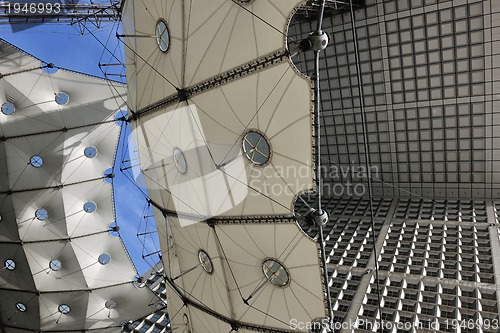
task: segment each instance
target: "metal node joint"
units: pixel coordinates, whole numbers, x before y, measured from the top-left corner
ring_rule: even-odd
[[[329,220],[329,216],[327,212],[326,211],[321,209],[322,210],[311,210],[309,214],[306,217],[307,223],[312,226],[322,226],[326,224]]]
[[[327,32],[321,31],[316,31],[310,34],[307,38],[300,41],[297,45],[293,45],[289,51],[293,56],[297,53],[311,51],[318,52],[324,50],[328,45],[329,40]]]
[[[328,35],[326,32],[320,30],[314,32],[307,38],[311,45],[311,50],[315,52],[321,51],[325,49],[328,45],[329,40]]]
[[[325,225],[328,222],[329,218],[328,213],[324,210],[317,210],[312,213],[312,217],[316,225],[319,226]]]

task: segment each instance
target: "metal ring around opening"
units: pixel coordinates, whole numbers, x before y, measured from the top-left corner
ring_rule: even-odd
[[[9,102],[6,102],[2,104],[1,108],[1,112],[5,115],[11,115],[15,112],[15,108],[14,104]]]
[[[5,259],[4,266],[7,270],[12,271],[16,268],[16,264],[14,260],[12,259],[7,259],[6,261]]]
[[[109,263],[111,260],[111,256],[107,253],[103,253],[99,255],[98,260],[99,263],[104,266],[105,265],[109,264]]]
[[[27,310],[27,308],[25,304],[20,302],[17,302],[15,306],[16,306],[16,309],[20,312],[26,312]]]
[[[42,157],[38,155],[35,155],[30,158],[30,165],[35,168],[40,168],[43,164],[43,159]]]
[[[270,143],[265,134],[260,131],[255,129],[250,129],[243,137],[242,144],[244,153],[246,157],[253,163],[258,166],[263,166],[267,164],[271,160],[272,152]]]
[[[66,314],[70,313],[71,309],[67,304],[62,304],[58,306],[58,311],[62,314]]]
[[[173,157],[175,165],[177,169],[181,174],[185,174],[187,171],[187,161],[182,150],[176,147],[173,151]]]
[[[63,92],[59,92],[55,94],[55,102],[59,105],[64,106],[62,105],[67,105],[69,102],[70,97],[69,96],[67,93]]]
[[[62,268],[62,264],[60,260],[56,259],[54,259],[50,261],[49,264],[50,269],[54,271],[58,271]]]
[[[47,219],[48,218],[48,214],[47,210],[43,208],[40,208],[35,211],[35,216],[38,220],[43,221]]]
[[[167,24],[165,20],[163,19],[159,19],[156,24],[155,32],[156,34],[157,44],[160,50],[165,53],[169,50],[170,46],[170,36]]]
[[[268,281],[275,285],[283,288],[288,286],[290,282],[290,274],[286,268],[281,262],[276,259],[268,258],[263,262],[262,266],[263,272]]]
[[[97,207],[96,203],[92,201],[87,201],[83,206],[83,210],[87,213],[94,213],[92,212],[96,211]]]
[[[94,158],[98,153],[97,148],[96,148],[93,146],[89,146],[84,149],[84,155],[88,158]]]
[[[209,256],[204,250],[199,250],[198,254],[198,258],[201,265],[204,271],[205,270],[208,274],[212,274],[214,270],[213,264],[210,257]]]
[[[117,302],[115,300],[111,299],[110,299],[105,302],[105,306],[106,308],[111,310],[112,309],[113,309],[117,307]]]

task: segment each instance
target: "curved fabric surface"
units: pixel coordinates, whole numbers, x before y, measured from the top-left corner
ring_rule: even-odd
[[[201,0],[185,1],[181,0],[151,1],[125,1],[123,20],[123,31],[126,36],[127,72],[127,81],[129,85],[129,102],[137,110],[176,92],[175,88],[183,88],[196,84],[220,73],[261,57],[282,48],[285,37],[283,33],[292,10],[300,1],[276,0],[260,0],[244,6],[232,1],[222,0],[205,1]],[[158,19],[163,19],[167,24],[170,37],[170,46],[166,56],[158,47],[155,29]]]
[[[184,306],[179,298],[178,293],[200,306],[215,312],[228,320],[235,320],[245,325],[269,327],[285,330],[291,330],[290,324],[292,320],[308,322],[325,316],[322,281],[318,270],[319,262],[317,243],[305,236],[300,228],[291,220],[277,224],[265,223],[222,223],[211,227],[203,222],[182,227],[179,219],[170,217],[165,222],[165,228],[159,231],[164,240],[162,245],[165,252],[165,272],[172,288],[167,288],[169,310],[186,314],[191,317],[189,327],[194,331],[227,325],[226,322],[216,319],[205,311],[195,310],[203,315],[192,316],[193,306]],[[290,281],[286,287],[276,286],[267,280],[263,272],[263,262],[270,258],[276,259],[286,267]],[[200,250],[205,251],[212,261],[213,273],[206,272],[200,263],[198,255]],[[187,326],[182,318],[172,318],[172,327],[182,329]],[[213,322],[209,327],[206,322]]]
[[[286,56],[269,61],[270,54],[286,54],[285,32],[288,19],[298,1],[257,0],[246,4],[237,1],[169,0],[167,1],[126,1],[123,18],[126,49],[128,90],[132,109],[132,136],[138,151],[147,188],[154,205],[163,209],[155,209],[166,275],[170,281],[167,289],[169,312],[172,316],[172,327],[183,332],[220,332],[232,330],[226,322],[232,320],[248,326],[241,329],[273,329],[291,332],[290,319],[306,322],[325,316],[325,307],[317,244],[306,236],[293,221],[293,203],[297,195],[314,187],[313,166],[311,84],[309,80],[298,75]],[[283,288],[268,282],[263,272],[263,262],[272,257],[287,266],[290,276],[289,284]],[[160,37],[155,25],[162,20],[168,25],[169,47],[165,53],[159,48],[165,46],[165,33]],[[213,273],[205,271],[199,259],[199,250],[203,250],[211,257]],[[249,144],[251,136],[260,137],[253,147]],[[241,75],[223,74],[230,70],[243,71]],[[244,217],[253,217],[261,222],[246,222]],[[256,151],[265,158],[252,161]],[[261,64],[247,71],[253,62]],[[214,227],[208,223],[213,217]],[[200,84],[208,80],[214,83]]]
[[[133,132],[150,191],[162,191],[162,206],[183,213],[210,217],[220,215],[236,216],[245,215],[292,215],[292,202],[298,193],[308,190],[313,186],[310,106],[309,84],[291,69],[289,63],[283,63],[265,71],[250,75],[228,84],[193,97],[188,105],[179,104],[140,118]],[[272,157],[266,166],[255,165],[242,152],[244,134],[250,130],[258,130],[266,136],[271,147]],[[176,167],[172,152],[177,148],[183,151],[187,164],[187,172],[181,174]],[[222,198],[213,200],[218,195]]]
[[[102,328],[102,332],[120,332],[121,321],[139,318],[153,311],[149,306],[153,295],[147,288],[137,289],[132,282],[136,272],[120,239],[108,234],[109,224],[115,221],[112,194],[112,185],[103,178],[104,172],[113,165],[120,128],[114,121],[116,112],[125,107],[125,89],[123,85],[84,75],[60,69],[50,75],[40,68],[43,63],[2,41],[0,45],[0,72],[4,75],[0,81],[0,104],[8,102],[16,106],[13,114],[0,113],[0,257],[0,313],[6,332],[31,331],[37,332],[54,331],[63,332]],[[58,92],[67,92],[70,101],[64,105],[57,104],[55,98]],[[116,307],[109,309],[104,304],[109,300],[116,301]],[[60,312],[60,305],[68,305],[69,313]],[[100,260],[102,254],[110,257],[109,262]]]

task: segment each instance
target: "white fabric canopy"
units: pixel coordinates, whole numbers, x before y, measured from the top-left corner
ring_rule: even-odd
[[[4,75],[0,82],[0,104],[12,103],[16,110],[11,114],[0,113],[0,265],[0,301],[1,317],[8,332],[29,331],[43,332],[48,330],[64,332],[103,328],[101,332],[119,332],[122,321],[134,320],[156,310],[149,306],[154,295],[146,288],[139,289],[134,286],[133,279],[137,273],[120,239],[109,235],[109,225],[115,221],[111,184],[104,180],[104,171],[113,166],[120,128],[115,121],[115,114],[125,107],[125,87],[120,84],[60,69],[50,74],[41,69],[42,62],[2,41],[0,45],[0,73]],[[68,104],[56,104],[55,97],[60,91],[69,95]],[[116,305],[106,309],[106,301],[113,301]]]
[[[182,227],[177,218],[168,217],[167,222],[169,229],[166,236],[168,247],[175,249],[175,255],[169,250],[169,263],[165,264],[166,273],[185,297],[228,318],[234,319],[242,323],[279,328],[285,330],[290,330],[290,320],[294,319],[300,322],[309,322],[315,318],[324,317],[323,286],[318,269],[319,265],[318,248],[314,241],[304,236],[303,232],[292,220],[274,224],[270,223],[216,224],[214,228],[202,223]],[[271,258],[282,263],[288,272],[289,280],[286,287],[277,286],[266,280],[263,270],[264,261]],[[200,249],[205,251],[211,259],[213,270],[211,274],[203,270],[198,257]],[[173,297],[173,291],[169,290],[168,294]],[[197,329],[194,322],[193,329]]]
[[[326,316],[318,246],[306,236],[293,220],[293,204],[298,195],[313,188],[313,139],[310,80],[298,74],[286,55],[285,37],[287,22],[298,1],[257,0],[246,4],[236,1],[169,0],[165,1],[126,1],[122,21],[126,46],[128,91],[131,104],[132,147],[137,148],[147,188],[154,204],[167,280],[171,288],[167,288],[169,313],[172,317],[172,328],[184,332],[230,332],[230,322],[244,330],[266,327],[283,331],[293,331],[289,323],[293,319],[307,322]],[[289,281],[283,286],[272,284],[273,275],[266,277],[264,263],[270,259],[280,262]]]

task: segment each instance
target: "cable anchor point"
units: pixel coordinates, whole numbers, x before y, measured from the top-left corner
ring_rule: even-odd
[[[319,210],[314,210],[314,209],[310,211],[310,212],[306,217],[306,218],[308,225],[315,226],[322,226],[326,224],[329,220],[329,214],[324,210],[323,209]]]
[[[309,35],[307,39],[309,42],[311,46],[311,50],[315,52],[321,51],[325,49],[328,46],[329,38],[327,33],[321,30],[313,32]]]

